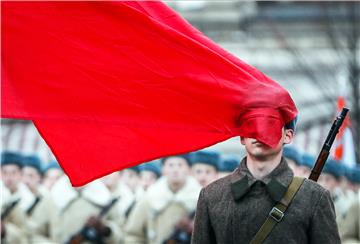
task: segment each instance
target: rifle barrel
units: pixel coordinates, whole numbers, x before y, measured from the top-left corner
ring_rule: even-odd
[[[331,147],[338,133],[340,128],[344,121],[349,109],[344,107],[341,112],[340,114],[334,121],[327,137],[320,153],[313,168],[309,177],[309,179],[310,179],[316,182],[318,179],[325,164],[330,152]]]

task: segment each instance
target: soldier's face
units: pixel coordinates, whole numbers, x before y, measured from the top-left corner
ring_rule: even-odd
[[[294,133],[293,130],[287,129],[283,129],[282,131],[282,135],[278,144],[273,148],[266,145],[260,142],[253,138],[241,138],[241,143],[244,145],[248,155],[254,158],[257,158],[261,160],[265,160],[268,158],[275,157],[273,156],[277,155],[282,152],[282,148],[284,144],[288,144],[292,142]]]
[[[142,171],[140,174],[140,184],[144,190],[147,190],[149,186],[150,186],[156,182],[157,181],[157,177],[156,174],[150,171]]]
[[[118,185],[118,183],[120,178],[120,174],[119,172],[115,172],[111,174],[103,177],[101,180],[106,186],[106,187],[112,191],[115,190]]]
[[[197,163],[193,165],[191,169],[192,174],[196,179],[202,187],[205,187],[212,182],[218,178],[218,176],[216,168],[207,164]]]
[[[45,175],[44,179],[43,184],[47,189],[51,189],[54,184],[55,184],[57,180],[61,178],[63,174],[63,171],[59,169],[53,168],[51,169],[49,169],[45,174]]]
[[[139,176],[137,172],[131,169],[125,169],[121,171],[120,172],[120,178],[121,182],[125,184],[133,191],[136,189],[139,183]]]
[[[18,185],[21,181],[22,173],[21,174],[21,169],[16,165],[11,164],[9,165],[3,165],[1,166],[2,178],[3,181],[5,186],[12,192],[15,192],[17,189]]]
[[[180,157],[170,157],[165,160],[162,170],[164,174],[167,178],[169,183],[172,184],[172,183],[177,184],[181,184],[185,182],[189,174],[190,170],[190,168],[185,159],[184,159]]]
[[[38,171],[34,168],[25,166],[23,169],[22,180],[29,188],[31,190],[35,190],[37,189],[39,185],[41,180],[41,176]]]

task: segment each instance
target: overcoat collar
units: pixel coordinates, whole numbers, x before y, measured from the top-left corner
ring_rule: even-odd
[[[261,180],[258,180],[254,178],[247,167],[246,160],[246,156],[241,162],[239,167],[232,173],[231,178],[231,188],[232,194],[235,200],[239,200],[250,191],[253,185],[257,182],[263,182],[266,186],[268,192],[272,199],[276,202],[280,201],[282,197],[285,193],[294,176],[292,170],[288,166],[286,161],[283,157],[280,163],[271,173],[266,176]]]

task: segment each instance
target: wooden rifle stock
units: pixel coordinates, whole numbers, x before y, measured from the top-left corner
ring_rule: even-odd
[[[181,228],[175,228],[175,229],[169,238],[162,243],[165,244],[181,244],[190,243],[191,241],[191,233]],[[191,221],[194,219],[195,215],[195,211],[192,211],[187,217],[186,221]]]
[[[67,241],[66,244],[80,244],[84,242],[84,241],[88,241],[91,242],[91,240],[88,240],[86,237],[86,232],[95,230],[96,231],[92,226],[85,225],[81,230],[70,238],[71,239]],[[112,199],[112,201],[107,205],[103,207],[97,217],[99,219],[100,219],[106,214],[110,211],[110,210],[115,204],[119,199],[119,197],[115,197],[117,198]],[[97,244],[102,243],[100,244],[105,243],[101,240],[99,240],[98,239]]]
[[[318,179],[329,155],[331,147],[342,124],[349,110],[348,108],[343,108],[340,115],[335,119],[327,137],[320,153],[313,168],[309,177],[309,179],[310,179],[316,182]]]

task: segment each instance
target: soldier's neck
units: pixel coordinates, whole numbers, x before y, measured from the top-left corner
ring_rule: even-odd
[[[33,193],[35,195],[39,195],[39,193],[38,188],[28,187],[32,194]]]
[[[169,183],[169,189],[174,193],[178,192],[184,185],[184,183]]]
[[[246,164],[247,162],[247,167],[254,178],[261,180],[269,174],[280,164],[281,160],[281,152],[280,154],[272,156],[273,157],[264,158],[260,158],[254,157],[250,155],[247,155],[247,159]]]

